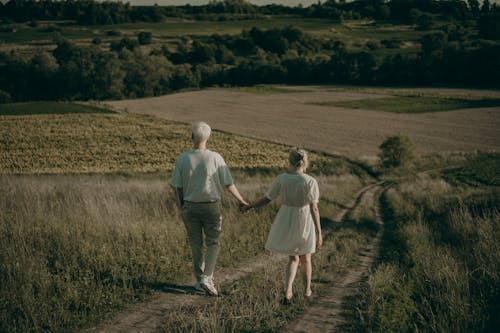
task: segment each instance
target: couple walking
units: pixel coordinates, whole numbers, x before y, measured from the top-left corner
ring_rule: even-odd
[[[219,238],[221,230],[221,212],[220,199],[224,187],[238,201],[242,212],[263,206],[276,199],[282,204],[271,228],[265,247],[270,251],[287,255],[289,259],[286,269],[285,302],[289,302],[293,295],[292,287],[299,264],[305,287],[305,297],[311,297],[311,277],[312,273],[311,254],[323,244],[318,206],[319,192],[317,181],[304,173],[309,163],[305,150],[295,148],[290,150],[288,171],[279,175],[275,180],[264,197],[253,204],[246,202],[234,184],[230,171],[221,155],[207,149],[207,143],[212,130],[207,123],[199,122],[192,125],[193,149],[183,153],[177,158],[170,184],[176,188],[178,201],[190,243],[196,280],[195,288],[212,296],[219,295],[212,279],[219,249]],[[206,255],[203,254],[203,233],[205,235]]]

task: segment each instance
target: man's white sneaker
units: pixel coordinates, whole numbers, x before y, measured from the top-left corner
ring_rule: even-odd
[[[217,296],[218,294],[217,290],[214,285],[213,280],[212,278],[206,277],[201,280],[200,285],[207,294],[211,296]]]

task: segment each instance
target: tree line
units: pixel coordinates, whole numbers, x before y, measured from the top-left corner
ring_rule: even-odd
[[[498,9],[497,4],[491,4],[489,0],[485,0],[481,3],[477,0],[357,0],[349,2],[333,0],[329,0],[306,7],[301,6],[291,7],[280,5],[274,5],[256,6],[244,0],[214,0],[205,5],[193,6],[189,5],[181,6],[132,6],[128,3],[111,1],[100,2],[93,0],[78,1],[74,0],[11,0],[4,4],[0,3],[0,19],[4,22],[25,22],[35,20],[71,20],[83,25],[106,24],[112,24],[141,21],[146,22],[158,22],[167,17],[176,17],[200,19],[211,19],[220,20],[254,18],[269,15],[293,15],[301,17],[336,19],[351,19],[366,18],[392,20],[402,22],[410,22],[423,13],[435,15],[445,20],[456,19],[460,20],[471,19],[476,19]]]
[[[213,35],[202,40],[182,39],[174,50],[161,46],[146,52],[139,42],[145,36],[128,37],[111,44],[109,50],[104,50],[98,45],[78,46],[67,40],[59,40],[53,52],[41,51],[29,57],[21,53],[0,53],[0,102],[37,100],[108,99],[131,98],[160,95],[181,89],[231,85],[249,85],[265,83],[304,84],[326,84],[345,83],[349,84],[456,85],[481,85],[498,86],[500,82],[500,44],[493,41],[470,39],[456,31],[456,27],[432,32],[424,35],[421,40],[421,51],[416,54],[399,53],[395,55],[376,56],[369,49],[356,51],[347,49],[343,42],[337,40],[321,39],[308,34],[299,29],[290,27],[264,30],[257,28],[242,31],[239,35]]]

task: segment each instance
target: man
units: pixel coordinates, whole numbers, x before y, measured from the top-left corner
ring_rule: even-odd
[[[213,281],[213,275],[219,248],[219,237],[221,230],[221,215],[220,196],[224,187],[237,199],[241,206],[249,205],[242,197],[234,184],[229,169],[221,155],[207,149],[207,142],[211,133],[209,125],[203,122],[198,122],[192,125],[192,133],[193,149],[183,153],[177,158],[170,184],[176,188],[179,205],[182,211],[182,216],[187,232],[191,247],[196,280],[195,289],[203,290],[209,295],[214,296],[219,295]],[[203,234],[204,232],[207,251],[203,257]]]

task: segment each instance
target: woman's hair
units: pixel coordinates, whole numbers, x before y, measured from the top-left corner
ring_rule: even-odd
[[[203,122],[197,122],[192,124],[192,130],[193,140],[196,142],[202,142],[208,140],[211,134],[211,129],[209,125],[207,123]]]
[[[289,160],[290,166],[297,169],[301,167],[305,169],[309,166],[308,157],[307,152],[304,150],[297,147],[295,147],[290,150],[289,155]]]

